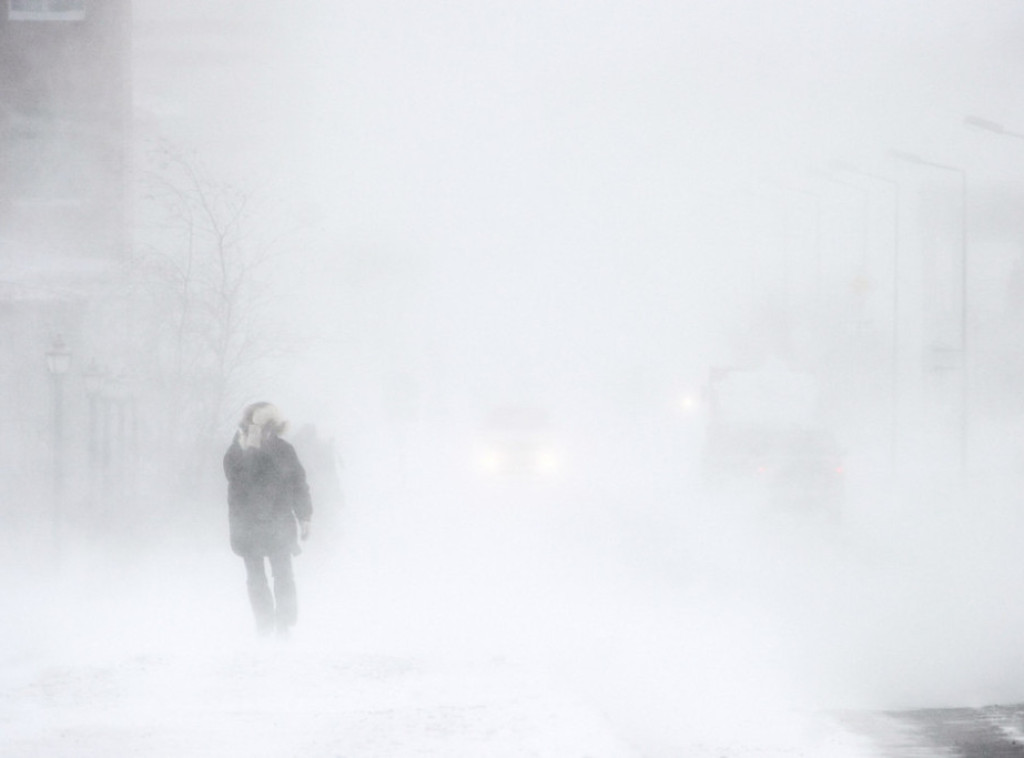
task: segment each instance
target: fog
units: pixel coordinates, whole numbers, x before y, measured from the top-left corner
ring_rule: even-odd
[[[817,715],[841,710],[1011,703],[1024,699],[1024,667],[1016,648],[1024,630],[1021,491],[1020,286],[1024,151],[1012,131],[1023,126],[1020,4],[932,2],[520,2],[172,3],[137,0],[134,4],[132,139],[138,177],[152,171],[151,146],[170,143],[248,197],[254,234],[273,252],[260,280],[259,318],[287,344],[239,373],[204,464],[211,479],[178,497],[145,461],[170,452],[162,398],[150,387],[140,407],[140,449],[126,513],[111,505],[98,522],[73,510],[54,551],[46,497],[5,485],[12,500],[40,498],[38,517],[7,518],[0,686],[21,746],[48,729],[103,724],[108,747],[169,733],[166,712],[195,724],[187,746],[233,744],[240,755],[275,750],[279,742],[225,736],[235,717],[307,703],[295,743],[332,756],[331,741],[373,755],[449,754],[426,725],[392,740],[316,720],[316,715],[491,708],[501,722],[509,691],[565,715],[553,755],[737,755],[765,748],[853,756],[860,746]],[[313,535],[295,562],[301,613],[293,638],[279,646],[254,637],[241,561],[230,552],[220,462],[244,403],[271,399],[291,421],[290,440],[310,424],[330,451],[325,465],[307,460],[314,504]],[[795,398],[836,441],[844,483],[838,517],[777,503],[755,478],[708,479],[708,448],[728,406],[714,369],[803,377]],[[543,470],[495,470],[487,451],[509,452],[512,425],[493,419],[507,410],[541,420],[513,443],[543,450]],[[140,202],[137,245],[168,243]],[[967,115],[1007,125],[1004,134],[965,127]],[[107,346],[111,362],[131,365],[139,356]],[[794,420],[775,397],[757,407]],[[968,367],[940,365],[959,345]],[[89,713],[87,702],[107,703],[106,717]],[[515,712],[536,731],[544,718]],[[515,752],[499,729],[492,745]],[[281,700],[253,699],[265,685]],[[90,481],[85,463],[71,489]]]

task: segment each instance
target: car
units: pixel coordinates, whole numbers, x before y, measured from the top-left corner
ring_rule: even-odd
[[[561,452],[556,444],[548,415],[543,409],[533,406],[508,405],[495,408],[489,413],[481,426],[476,454],[476,464],[479,471],[488,476],[510,478],[543,478],[555,476],[561,469],[563,462]]]

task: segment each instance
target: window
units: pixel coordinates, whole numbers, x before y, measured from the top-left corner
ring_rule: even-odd
[[[8,19],[15,21],[78,21],[85,18],[85,0],[8,0]]]

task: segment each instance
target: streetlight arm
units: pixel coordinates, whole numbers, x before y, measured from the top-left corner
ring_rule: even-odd
[[[1003,126],[990,120],[975,116],[969,115],[964,118],[964,125],[970,127],[999,134],[1003,134],[1005,130]]]
[[[1006,129],[1003,125],[977,116],[969,115],[964,118],[964,125],[968,127],[985,131],[1001,136],[1024,140],[1024,134]]]
[[[965,169],[959,167],[927,160],[916,154],[894,149],[890,149],[888,153],[892,158],[913,164],[927,166],[939,169],[965,174]]]

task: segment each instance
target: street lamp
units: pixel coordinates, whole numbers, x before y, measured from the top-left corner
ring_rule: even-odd
[[[968,335],[968,216],[968,184],[966,170],[959,167],[927,160],[915,154],[897,150],[889,150],[890,157],[915,165],[953,172],[959,175],[961,184],[961,271],[960,275],[961,293],[960,355],[961,369],[960,467],[962,480],[965,484],[967,479],[969,422]],[[986,128],[999,126],[979,119],[975,125],[986,124]]]
[[[57,335],[50,350],[45,353],[47,368],[53,380],[53,425],[52,429],[53,459],[53,539],[55,544],[59,549],[62,512],[63,480],[63,380],[71,366],[71,355],[61,335]]]
[[[98,466],[98,416],[97,407],[99,396],[103,389],[106,377],[94,358],[93,358],[82,374],[89,403],[89,428],[88,451],[90,485],[93,495],[95,495]]]
[[[55,338],[51,348],[46,354],[47,367],[50,374],[55,377],[61,377],[69,372],[71,365],[71,353],[67,348],[62,336],[58,334]]]
[[[900,332],[899,328],[900,294],[899,278],[900,268],[900,206],[901,198],[900,185],[896,180],[859,169],[844,162],[839,162],[834,165],[835,170],[847,172],[890,185],[893,194],[892,255],[892,310],[890,367],[891,375],[890,401],[891,407],[890,430],[890,467],[895,478],[898,467],[899,407],[899,382]]]

